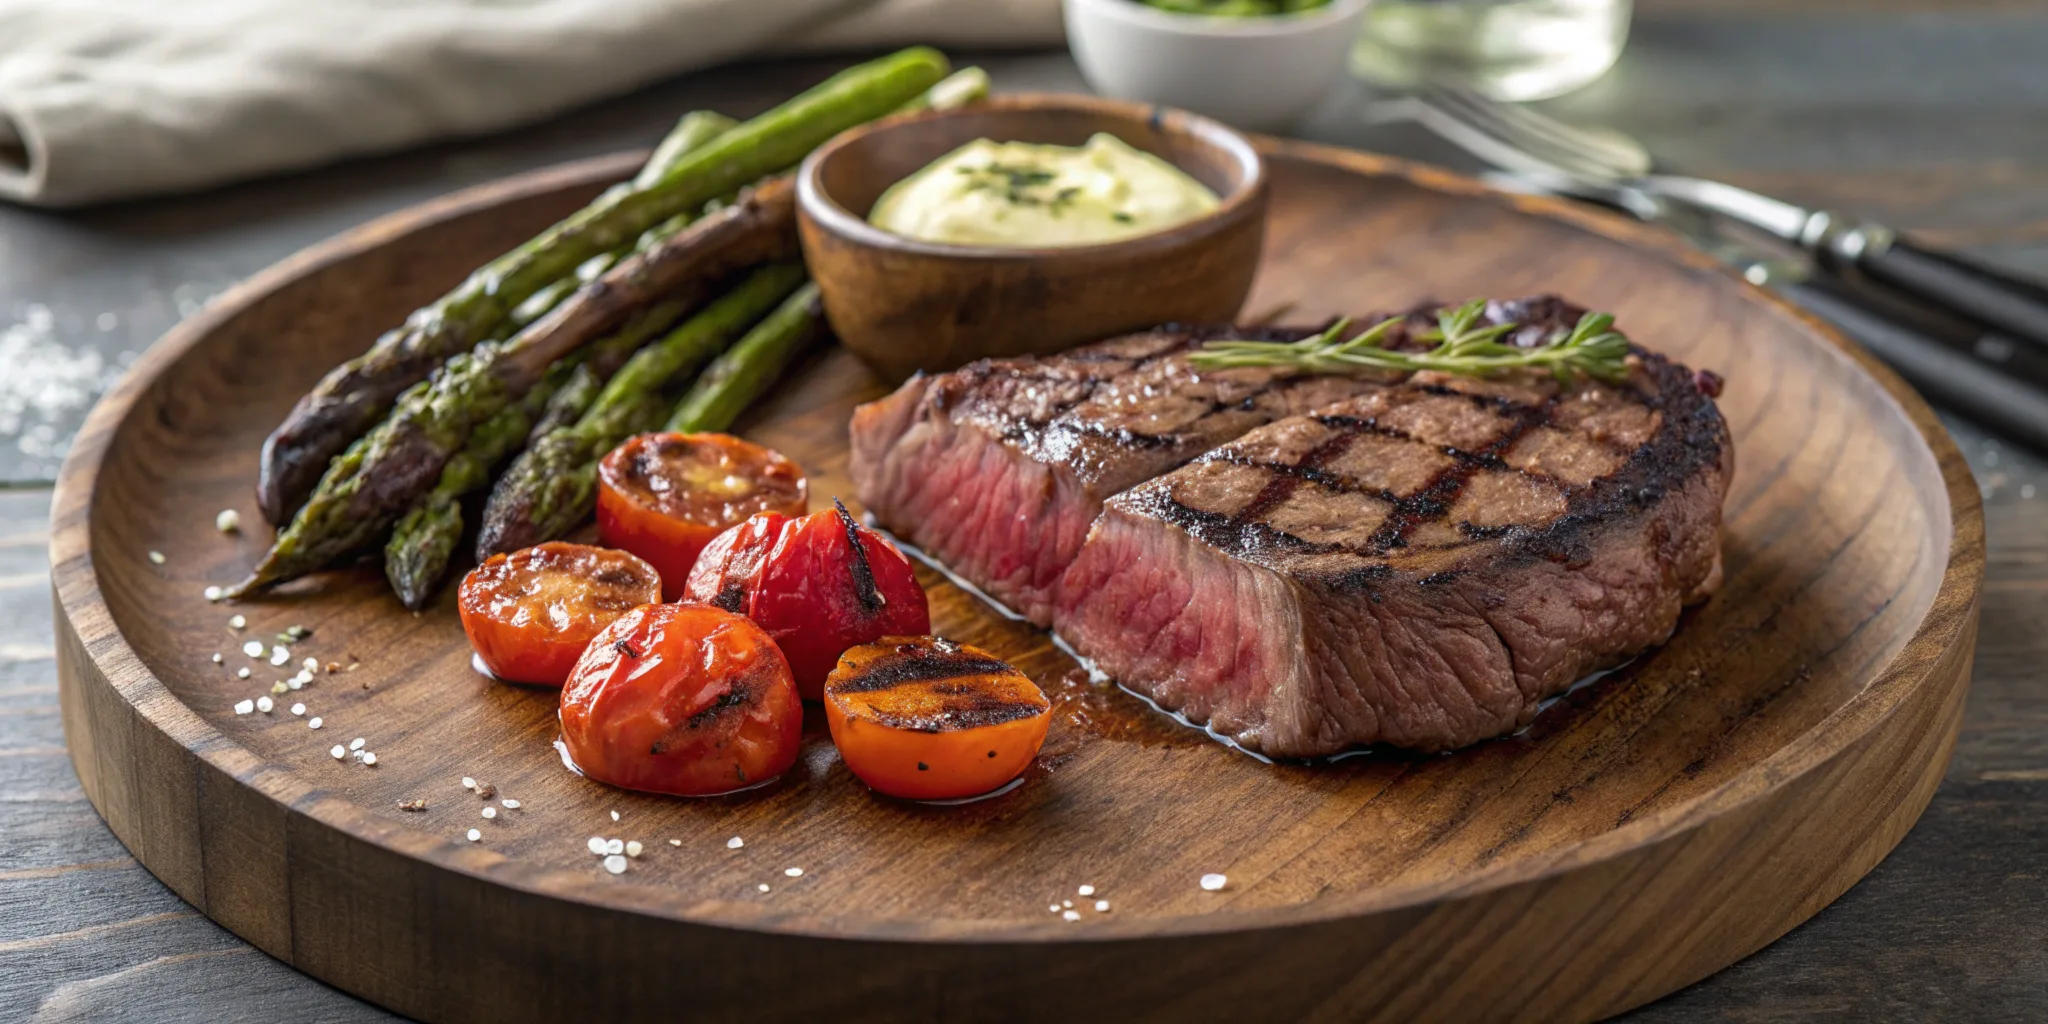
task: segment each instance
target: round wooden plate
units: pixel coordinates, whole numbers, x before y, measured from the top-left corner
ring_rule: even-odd
[[[1968,681],[1982,563],[1979,497],[1960,456],[1925,405],[1892,375],[1829,331],[1646,228],[1373,156],[1269,140],[1275,178],[1266,267],[1246,311],[1299,322],[1419,301],[1554,291],[1607,310],[1639,341],[1723,374],[1740,467],[1725,512],[1726,585],[1664,647],[1552,704],[1526,732],[1442,757],[1371,753],[1316,767],[1261,764],[1084,681],[1046,639],[929,575],[937,630],[1012,658],[1060,701],[1047,753],[1016,791],[964,807],[912,805],[873,796],[842,768],[814,712],[794,775],[743,797],[689,801],[620,792],[572,775],[555,756],[555,693],[492,683],[474,673],[450,596],[417,617],[401,610],[373,566],[328,573],[241,607],[206,603],[202,587],[238,578],[266,543],[250,494],[260,440],[319,374],[478,264],[573,208],[636,164],[626,155],[525,176],[391,216],[298,256],[234,290],[160,342],[90,418],[55,493],[53,541],[64,724],[84,791],[139,860],[181,896],[274,957],[391,1009],[430,1020],[515,1021],[627,1017],[1046,1018],[1586,1019],[1624,1010],[1699,979],[1770,942],[1842,893],[1890,850],[1926,805],[1949,757]],[[847,413],[883,389],[846,354],[819,356],[742,427],[811,471],[816,498],[854,497],[844,475]],[[310,656],[323,670],[269,713],[233,713]],[[647,851],[615,877],[585,847],[591,836],[640,840]],[[279,668],[240,651],[297,623],[313,629]],[[467,775],[524,804],[486,821]],[[378,755],[374,768],[328,752],[358,736]],[[241,509],[243,534],[215,531],[220,509]]]

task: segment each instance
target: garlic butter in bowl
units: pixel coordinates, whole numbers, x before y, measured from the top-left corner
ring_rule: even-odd
[[[977,139],[946,155],[885,191],[868,217],[872,224],[911,238],[964,245],[1045,247],[1099,244],[1147,234],[1207,215],[1220,203],[1215,193],[1179,168],[1108,133],[1099,131],[1080,147]]]
[[[997,98],[973,107],[908,116],[848,131],[814,152],[797,173],[799,224],[807,264],[820,287],[829,321],[842,342],[888,380],[957,367],[978,358],[1054,352],[1124,331],[1170,321],[1228,321],[1237,314],[1257,270],[1267,198],[1266,170],[1250,141],[1221,123],[1182,111],[1075,95],[1026,95]]]

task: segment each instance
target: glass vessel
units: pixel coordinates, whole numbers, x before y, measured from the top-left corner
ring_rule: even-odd
[[[1632,0],[1372,0],[1350,62],[1354,73],[1367,80],[1395,87],[1411,86],[1426,79],[1460,80],[1494,98],[1512,101],[1540,99],[1571,91],[1596,79],[1615,62],[1627,38]]]

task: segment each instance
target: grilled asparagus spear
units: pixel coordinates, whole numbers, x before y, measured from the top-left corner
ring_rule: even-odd
[[[794,362],[813,340],[825,335],[825,322],[818,288],[813,282],[794,292],[772,313],[707,368],[676,407],[663,429],[676,432],[724,431]]]
[[[499,480],[485,509],[478,558],[530,546],[566,533],[589,514],[594,494],[596,463],[625,437],[658,426],[667,405],[663,390],[706,363],[803,283],[804,274],[799,264],[774,264],[756,271],[732,291],[656,343],[638,352],[614,378],[575,425],[536,437]]]
[[[266,440],[257,487],[260,509],[271,523],[281,526],[324,469],[329,458],[382,416],[394,394],[427,375],[447,357],[494,333],[509,333],[559,303],[597,261],[619,258],[600,252],[581,253],[564,272],[543,283],[511,272],[538,239],[488,264],[444,297],[412,314],[405,323],[381,336],[368,352],[333,369]],[[721,114],[701,110],[684,115],[640,171],[643,176],[666,169],[691,150],[701,147],[738,123]],[[614,203],[638,185],[638,179],[615,186],[585,211]],[[492,274],[505,288],[485,287]]]
[[[849,69],[772,110],[683,153],[677,163],[641,187],[611,190],[597,201],[472,274],[467,281],[378,340],[368,353],[333,370],[294,409],[265,443],[258,485],[259,503],[267,519],[280,524],[312,489],[334,457],[385,415],[400,392],[429,373],[445,359],[484,338],[514,306],[591,257],[627,244],[646,229],[791,165],[835,133],[894,110],[946,75],[946,59],[930,48],[916,47]]]
[[[744,194],[735,204],[704,218],[656,248],[627,259],[503,345],[482,344],[459,360],[453,358],[422,388],[409,394],[386,420],[333,461],[316,490],[248,578],[230,590],[232,597],[310,572],[377,542],[392,523],[435,485],[446,462],[464,447],[474,429],[529,393],[552,364],[636,309],[664,295],[686,307],[695,305],[716,280],[744,266],[795,254],[793,188],[785,177]]]
[[[646,341],[672,324],[687,309],[681,302],[670,299],[633,315],[619,330],[556,362],[526,395],[476,426],[464,447],[447,461],[435,486],[400,519],[385,547],[385,575],[407,608],[420,609],[440,586],[464,528],[461,499],[489,483],[491,472],[538,430],[563,419],[571,422],[596,398],[598,385],[632,356]]]

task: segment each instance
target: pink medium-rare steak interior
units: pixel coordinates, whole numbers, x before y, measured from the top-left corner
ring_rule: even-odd
[[[1121,682],[1247,746],[1274,756],[1310,758],[1369,743],[1442,750],[1506,733],[1530,721],[1540,700],[1668,638],[1683,604],[1703,598],[1719,583],[1719,518],[1733,459],[1725,422],[1685,368],[1638,349],[1633,377],[1624,388],[1588,383],[1562,391],[1547,377],[1489,381],[1425,374],[1266,426],[1111,500],[1063,581],[1056,628],[1078,651]]]

